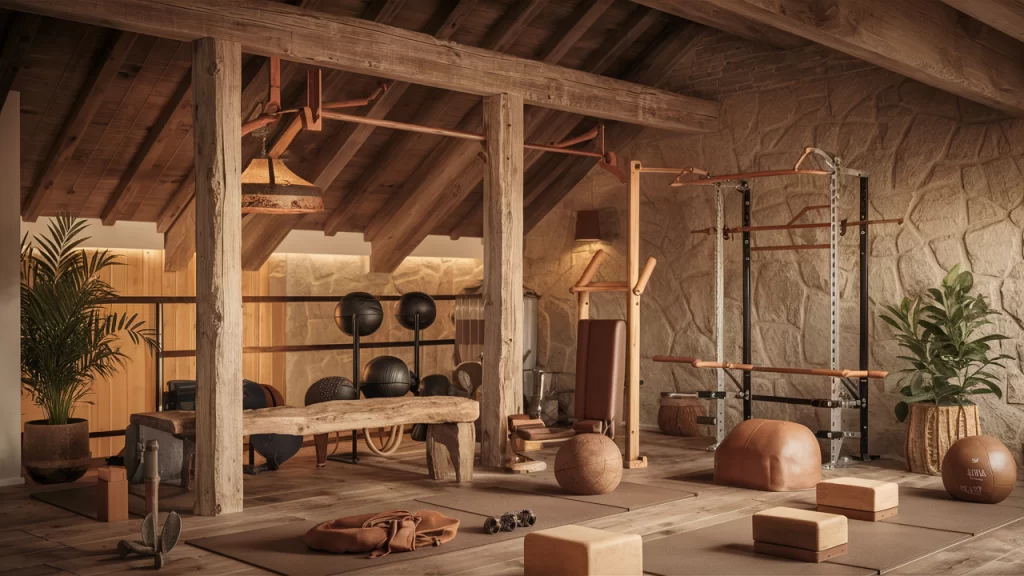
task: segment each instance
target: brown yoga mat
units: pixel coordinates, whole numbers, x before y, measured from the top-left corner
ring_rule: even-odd
[[[899,510],[897,515],[882,521],[886,523],[899,524],[976,535],[1001,527],[1024,517],[1024,509],[1010,505],[1002,506],[966,502],[953,499],[945,491],[906,487],[899,488]],[[807,495],[803,495],[792,504],[793,507],[814,507],[815,497],[813,493]]]
[[[817,564],[757,554],[753,553],[753,543],[751,518],[747,517],[720,524],[655,540],[646,540],[643,545],[643,567],[645,572],[663,576],[689,575],[756,576],[856,576],[876,574],[874,570],[828,563]]]
[[[31,498],[83,516],[97,521],[97,495],[98,487],[97,482],[59,490],[32,493]],[[131,502],[136,499],[129,495],[129,513],[134,515],[138,514]]]
[[[665,478],[667,480],[687,482],[702,484],[714,485],[714,469],[709,469],[707,470],[697,471]]]
[[[460,527],[454,540],[438,547],[430,547],[404,553],[396,553],[370,560],[366,554],[331,554],[309,550],[303,539],[304,534],[319,522],[340,517],[383,510],[380,504],[355,508],[340,507],[316,521],[290,523],[267,529],[255,530],[187,541],[191,545],[287,576],[324,576],[393,563],[419,560],[431,556],[495,543],[515,538],[521,538],[531,531],[556,527],[575,522],[561,515],[557,509],[533,509],[538,515],[538,520],[534,527],[491,535],[482,531],[486,516],[430,505],[415,500],[388,504],[388,509],[405,509],[414,511],[433,509],[460,520]],[[620,512],[616,508],[586,504],[551,498],[557,502],[568,502],[591,508],[591,514],[602,516]]]
[[[658,486],[621,482],[615,490],[606,494],[586,496],[567,493],[552,480],[548,482],[523,482],[506,484],[501,487],[505,488],[572,500],[615,507],[628,511],[694,497],[696,493],[669,489]]]
[[[417,501],[429,506],[440,506],[488,517],[499,516],[504,513],[528,509],[532,510],[540,521],[550,518],[560,524],[574,524],[605,516],[623,512],[623,508],[537,494],[493,486],[485,487],[452,488],[443,493],[417,499]]]

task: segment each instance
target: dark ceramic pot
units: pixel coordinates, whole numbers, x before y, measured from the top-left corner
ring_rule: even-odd
[[[36,482],[42,484],[55,484],[75,481],[83,476],[88,469],[91,459],[88,422],[84,419],[72,418],[67,425],[49,425],[46,420],[36,420],[25,423],[24,430],[23,463],[30,477]]]

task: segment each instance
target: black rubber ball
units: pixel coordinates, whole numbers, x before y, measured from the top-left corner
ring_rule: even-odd
[[[258,383],[248,380],[243,380],[243,410],[247,410],[260,409],[269,407],[266,394],[263,387]]]
[[[455,396],[455,390],[450,380],[447,376],[439,374],[434,374],[426,376],[422,379],[420,391],[420,395],[425,396]]]
[[[340,330],[350,336],[354,334],[356,325],[358,326],[360,336],[369,336],[379,329],[383,321],[383,310],[381,304],[373,295],[363,292],[354,292],[345,295],[336,307],[335,314],[335,320]]]
[[[352,382],[345,377],[333,376],[323,378],[313,383],[307,390],[305,397],[305,405],[308,406],[316,403],[339,400],[353,400],[358,399],[358,394]]]
[[[416,329],[416,316],[419,315],[419,329],[424,329],[432,325],[436,318],[436,306],[434,300],[428,295],[422,292],[411,292],[402,295],[395,308],[395,316],[401,326],[411,330]]]
[[[398,397],[406,395],[411,388],[412,384],[411,374],[405,362],[398,358],[391,356],[381,356],[373,359],[366,365],[362,373],[361,390],[366,398]]]

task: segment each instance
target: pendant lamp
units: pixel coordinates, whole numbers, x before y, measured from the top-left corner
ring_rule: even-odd
[[[292,172],[280,158],[270,158],[265,155],[253,160],[241,175],[242,201],[242,213],[287,214],[299,214],[323,211],[324,207],[321,189]]]
[[[578,242],[602,241],[599,221],[600,220],[599,211],[595,210],[583,210],[576,213],[575,240]]]

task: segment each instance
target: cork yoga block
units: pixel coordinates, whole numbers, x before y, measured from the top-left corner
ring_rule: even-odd
[[[812,551],[824,551],[844,545],[848,543],[848,521],[845,516],[785,507],[776,507],[754,514],[752,518],[753,537],[755,542],[759,542]]]
[[[660,400],[658,416],[658,425],[661,432],[667,435],[686,437],[694,437],[701,436],[700,426],[697,422],[698,416],[707,416],[707,410],[702,401],[695,398],[672,398],[663,396]]]
[[[817,511],[843,515],[848,518],[867,521],[878,521],[896,515],[898,511],[899,493],[897,483],[847,477],[827,480],[818,483],[816,490]]]
[[[814,488],[821,478],[821,453],[818,441],[810,429],[800,424],[776,420],[752,419],[742,422],[733,428],[715,451],[715,461],[714,476],[716,484],[769,491],[794,491]]]
[[[643,553],[641,536],[636,534],[624,534],[573,525],[568,525],[555,528],[533,532],[526,535],[524,543],[524,576],[642,576]]]

